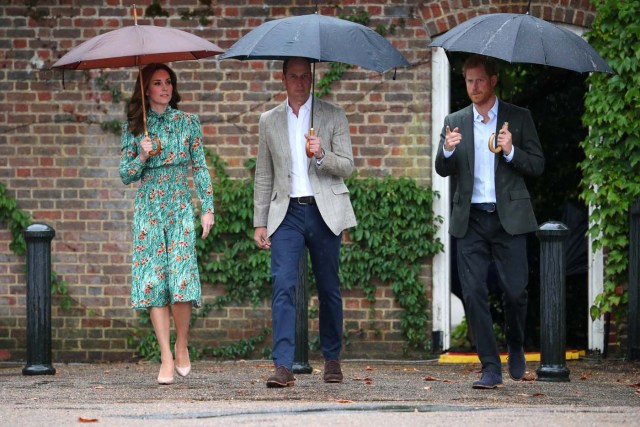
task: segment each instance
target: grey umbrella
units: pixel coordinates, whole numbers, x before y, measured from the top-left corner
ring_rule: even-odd
[[[382,73],[392,68],[409,65],[408,61],[382,36],[366,26],[342,19],[313,14],[283,18],[263,23],[242,37],[218,59],[285,59],[291,57],[304,57],[317,62],[342,62]]]
[[[450,52],[460,52],[475,53],[500,59],[513,63],[529,63],[546,65],[581,72],[604,72],[613,74],[613,70],[590,44],[579,36],[554,24],[526,14],[497,13],[477,16],[453,28],[430,43],[429,47],[441,47]]]
[[[410,64],[395,47],[382,36],[366,26],[342,19],[313,14],[283,18],[264,23],[249,32],[228,49],[219,59],[233,58],[242,60],[259,59],[284,60],[291,57],[305,57],[313,62],[313,88],[315,84],[315,62],[342,62],[382,73],[392,68]],[[311,126],[311,134],[313,134],[313,99],[312,97]]]

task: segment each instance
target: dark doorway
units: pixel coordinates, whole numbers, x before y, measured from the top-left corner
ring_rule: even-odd
[[[584,151],[578,146],[587,134],[587,130],[582,126],[581,117],[584,111],[584,95],[587,89],[585,82],[586,76],[557,68],[526,64],[510,64],[501,62],[498,95],[500,99],[529,109],[535,122],[546,160],[545,173],[540,177],[528,180],[527,185],[532,197],[537,220],[539,224],[549,221],[561,221],[570,228],[570,235],[567,241],[566,311],[567,315],[567,349],[586,349],[588,344],[588,265],[586,232],[588,219],[587,208],[583,201],[579,199],[581,174],[578,164],[584,160]],[[540,322],[539,241],[534,234],[529,239],[529,265],[530,273],[526,344],[526,351],[539,351]],[[462,65],[467,56],[463,54],[451,54],[449,58],[451,65],[451,112],[470,105],[462,75]],[[501,309],[498,297],[492,309],[496,322],[500,323]],[[452,277],[457,277],[457,271],[452,271]]]

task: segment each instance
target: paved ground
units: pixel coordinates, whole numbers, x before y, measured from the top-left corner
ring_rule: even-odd
[[[470,385],[478,376],[478,365],[440,364],[434,361],[343,361],[344,384],[324,384],[317,369],[311,374],[299,374],[296,386],[285,389],[267,389],[264,383],[272,367],[269,361],[213,362],[195,362],[192,374],[170,386],[158,386],[155,381],[159,365],[152,363],[84,364],[53,364],[58,372],[52,376],[23,376],[20,364],[0,364],[0,424],[7,426],[79,425],[90,420],[100,425],[129,426],[147,425],[264,426],[391,426],[452,425],[462,423],[477,425],[564,425],[569,426],[640,425],[640,364],[609,360],[585,359],[568,363],[571,381],[562,383],[505,380],[505,388],[488,391],[473,390]],[[539,363],[529,363],[531,379]],[[321,361],[311,361],[313,368],[321,368]]]

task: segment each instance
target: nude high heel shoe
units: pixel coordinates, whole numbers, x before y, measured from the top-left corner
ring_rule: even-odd
[[[174,377],[173,375],[167,376],[162,376],[160,373],[157,378],[157,380],[158,384],[163,385],[169,385],[174,383]],[[173,374],[173,370],[170,370],[171,374]]]
[[[175,370],[179,376],[186,377],[191,371],[191,369],[190,360],[189,363],[186,367],[178,367],[176,364],[175,369]],[[187,350],[187,357],[189,357],[189,354]],[[174,353],[175,351],[177,356],[177,353],[174,347]]]
[[[174,378],[173,376],[169,377],[162,377],[158,376],[157,380],[158,384],[163,385],[170,385],[174,383]]]
[[[176,365],[175,369],[179,376],[186,377],[191,371],[191,367],[190,365],[186,367],[177,367]]]

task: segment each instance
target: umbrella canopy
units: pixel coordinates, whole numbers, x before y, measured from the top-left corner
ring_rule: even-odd
[[[51,67],[78,70],[102,68],[112,68],[140,66],[152,63],[161,63],[188,60],[195,60],[213,56],[225,52],[220,47],[204,39],[184,31],[170,28],[136,24],[136,25],[115,30],[102,34],[86,41],[66,54]]]
[[[276,59],[283,60],[290,57],[303,57],[318,62],[342,62],[382,73],[392,68],[409,65],[408,61],[382,36],[366,26],[334,17],[328,17],[317,14],[311,14],[279,19],[263,23],[238,40],[220,59],[234,58],[239,59]]]
[[[208,41],[187,32],[171,28],[142,25],[138,27],[137,20],[137,12],[134,5],[133,11],[134,17],[134,26],[114,30],[92,38],[84,42],[66,54],[55,63],[52,68],[79,70],[136,66],[139,70],[140,88],[144,89],[141,67],[148,64],[200,59],[217,55],[224,52],[222,48]],[[142,102],[144,129],[145,136],[148,135],[146,123],[146,104]],[[158,148],[150,154],[155,155],[161,153],[161,143],[157,140]]]
[[[453,28],[430,43],[429,47],[441,47],[450,52],[467,52],[493,57],[513,63],[527,63],[547,65],[579,72],[602,72],[613,73],[612,69],[600,56],[594,48],[578,35],[544,20],[525,14],[498,13],[477,16]]]

